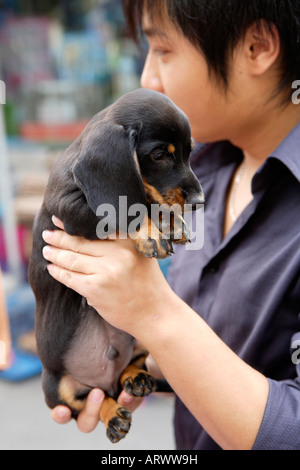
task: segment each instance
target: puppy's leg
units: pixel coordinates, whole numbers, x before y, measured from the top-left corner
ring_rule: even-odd
[[[137,397],[142,397],[147,396],[157,390],[157,385],[156,381],[145,369],[145,361],[148,354],[149,353],[143,352],[133,360],[129,366],[125,369],[121,375],[120,380],[123,389],[130,395]]]

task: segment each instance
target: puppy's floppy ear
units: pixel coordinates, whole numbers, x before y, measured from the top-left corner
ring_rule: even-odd
[[[133,129],[127,131],[123,126],[107,122],[96,122],[84,137],[79,157],[73,169],[73,174],[77,184],[83,192],[92,211],[96,214],[98,207],[103,204],[108,204],[114,206],[116,213],[116,219],[117,223],[115,229],[119,230],[118,221],[120,220],[119,207],[119,196],[127,196],[127,208],[135,204],[143,204],[146,208],[146,197],[144,185],[139,171],[139,167],[135,151],[135,147],[137,136],[137,131]],[[121,217],[127,216],[127,214],[121,214]]]

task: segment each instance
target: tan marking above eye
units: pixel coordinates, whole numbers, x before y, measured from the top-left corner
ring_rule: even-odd
[[[168,151],[170,154],[174,154],[176,150],[175,146],[172,144],[171,143],[168,147]]]

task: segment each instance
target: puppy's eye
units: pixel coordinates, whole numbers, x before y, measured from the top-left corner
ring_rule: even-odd
[[[154,160],[161,160],[167,157],[168,157],[168,152],[161,150],[157,150],[152,153],[152,158],[153,156]]]
[[[174,154],[172,154],[166,150],[161,149],[157,149],[153,151],[151,155],[154,160],[156,161],[168,159],[172,159],[174,158]]]

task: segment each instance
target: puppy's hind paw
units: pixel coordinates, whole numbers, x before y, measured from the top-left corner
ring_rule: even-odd
[[[130,428],[131,424],[131,415],[130,411],[126,408],[119,405],[113,398],[106,396],[100,411],[100,420],[105,424],[106,430],[106,434],[109,440],[113,443],[117,443],[126,436]]]
[[[107,425],[107,429],[106,434],[109,440],[113,443],[117,443],[126,436],[131,426],[131,413],[125,407],[119,407],[115,416],[111,418]]]
[[[157,386],[156,381],[151,375],[146,372],[141,371],[139,374],[134,377],[130,376],[126,378],[122,384],[124,390],[130,395],[137,397],[144,397],[149,395],[157,390]]]

